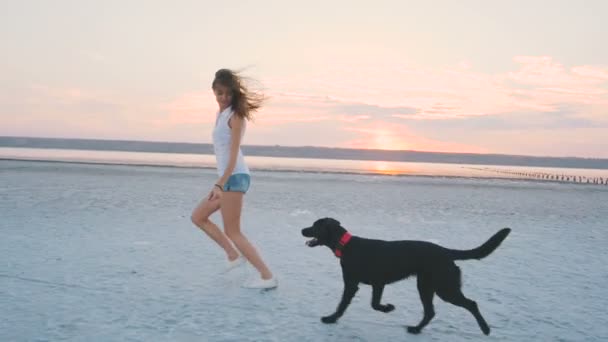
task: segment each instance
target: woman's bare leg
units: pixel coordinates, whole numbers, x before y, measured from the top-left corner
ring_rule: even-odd
[[[244,194],[240,192],[232,192],[228,191],[223,193],[222,193],[220,206],[226,235],[234,244],[242,254],[260,273],[262,279],[271,279],[273,275],[264,262],[254,247],[241,232],[240,222]]]
[[[224,232],[221,231],[218,226],[213,223],[209,218],[213,213],[220,209],[220,200],[218,199],[210,200],[206,198],[201,201],[201,203],[192,211],[191,219],[193,223],[215,241],[218,245],[224,249],[229,260],[232,261],[238,257],[238,253]]]

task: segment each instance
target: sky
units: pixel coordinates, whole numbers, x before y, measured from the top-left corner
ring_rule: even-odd
[[[0,135],[210,143],[217,108],[210,85],[217,68],[236,69],[252,79],[250,87],[264,92],[268,100],[249,125],[243,144],[258,145],[307,146],[608,158],[608,1],[513,0],[507,1],[462,0],[378,1],[337,0],[277,1],[264,0],[248,1],[61,0],[45,1],[0,1]]]

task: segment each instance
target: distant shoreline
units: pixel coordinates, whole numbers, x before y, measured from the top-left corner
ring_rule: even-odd
[[[608,159],[572,157],[554,157],[490,154],[455,153],[411,151],[377,150],[338,148],[305,146],[300,147],[251,145],[244,145],[242,149],[246,155],[270,157],[330,159],[345,160],[359,160],[459,164],[542,167],[598,169],[603,170],[608,169]],[[158,142],[127,140],[80,139],[64,138],[14,137],[6,136],[0,136],[0,147],[28,148],[73,149],[83,150],[170,153],[193,154],[213,154],[212,144],[198,143]]]

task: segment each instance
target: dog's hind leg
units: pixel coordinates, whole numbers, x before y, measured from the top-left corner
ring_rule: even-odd
[[[474,301],[465,297],[461,290],[460,274],[460,270],[456,265],[455,272],[451,272],[450,276],[444,280],[437,290],[437,295],[443,300],[447,302],[464,308],[473,314],[480,328],[485,335],[489,335],[490,329],[487,323],[479,311],[477,303]]]
[[[352,281],[347,281],[345,280],[344,291],[340,302],[335,313],[325,317],[322,317],[321,321],[324,323],[335,323],[343,314],[350,303],[352,299],[358,290],[358,282]]]
[[[395,309],[394,305],[388,303],[384,305],[380,303],[383,292],[384,286],[386,285],[382,284],[376,284],[372,285],[372,287],[373,291],[372,296],[372,300],[371,305],[374,310],[380,311],[386,313],[393,311]]]
[[[433,299],[435,291],[434,284],[432,280],[427,276],[419,274],[417,280],[417,286],[424,311],[424,315],[423,318],[417,326],[408,326],[407,331],[413,334],[419,334],[424,327],[428,324],[435,315],[433,304]]]
[[[477,303],[474,301],[465,297],[459,288],[457,291],[438,291],[437,293],[439,297],[445,301],[450,303],[464,308],[471,312],[477,321],[480,328],[485,335],[489,335],[490,329],[487,323],[479,311]]]

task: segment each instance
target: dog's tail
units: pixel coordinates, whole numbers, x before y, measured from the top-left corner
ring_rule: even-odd
[[[478,247],[470,250],[450,250],[453,259],[456,260],[481,259],[487,256],[493,252],[502,242],[508,235],[512,230],[509,228],[503,228],[495,234],[489,239],[485,243]]]

